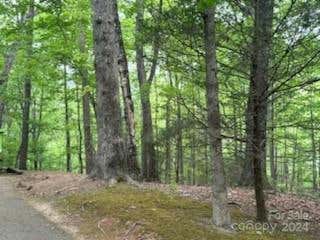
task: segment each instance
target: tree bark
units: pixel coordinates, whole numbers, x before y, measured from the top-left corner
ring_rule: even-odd
[[[263,165],[265,160],[266,142],[266,130],[267,108],[268,73],[269,60],[270,56],[270,48],[272,36],[272,30],[273,8],[274,3],[273,0],[254,0],[254,7],[255,11],[253,44],[252,59],[252,79],[251,79],[253,90],[253,128],[252,149],[254,173],[254,182],[257,212],[257,221],[267,221],[267,213],[265,203],[263,174],[264,176]]]
[[[253,109],[253,85],[252,81],[250,81],[249,92],[246,111],[246,117],[245,121],[246,129],[245,128],[246,134],[245,156],[245,157],[239,183],[240,186],[252,186],[253,184],[253,152],[252,154],[253,148],[253,114],[254,116]]]
[[[32,144],[33,148],[32,150],[34,157],[34,170],[41,170],[41,162],[39,146],[39,141],[41,133],[42,127],[41,129],[42,119],[42,112],[43,106],[44,92],[43,85],[41,88],[41,94],[39,103],[38,104],[35,97],[33,101],[32,118],[31,132],[32,140]]]
[[[155,80],[153,85],[154,87],[155,100],[154,98],[154,140],[155,152],[158,174],[160,177],[162,168],[161,169],[162,163],[164,161],[158,161],[157,157],[160,151],[160,147],[158,143],[157,145],[157,141],[159,140],[159,101],[158,86],[156,81]]]
[[[294,147],[294,155],[292,163],[292,174],[291,178],[290,191],[293,191],[294,186],[295,188],[296,176],[296,160],[297,160],[299,155],[298,154],[298,140],[296,135],[296,137]]]
[[[176,145],[176,183],[184,184],[184,173],[183,154],[183,148],[182,143],[183,145],[182,130],[182,122],[181,113],[180,94],[178,93],[176,97],[177,112],[176,115],[177,126]],[[179,81],[177,76],[176,75],[175,80],[176,89],[179,91],[180,85]]]
[[[32,117],[31,133],[32,139],[32,152],[34,156],[34,170],[38,170],[38,161],[36,159],[37,146],[37,142],[36,137],[37,139],[37,103],[36,99],[33,100]]]
[[[127,56],[125,50],[122,34],[120,19],[119,19],[117,2],[115,0],[116,26],[116,32],[118,40],[119,47],[118,60],[120,80],[120,83],[122,91],[122,95],[124,107],[124,113],[127,131],[127,139],[126,143],[127,149],[126,164],[128,169],[128,173],[132,176],[136,178],[139,176],[140,169],[138,165],[137,158],[137,150],[135,136],[135,124],[134,109],[134,105],[131,92],[131,87],[129,75]]]
[[[229,226],[231,219],[228,208],[226,184],[222,151],[222,142],[220,120],[219,102],[218,93],[219,92],[218,87],[216,53],[215,30],[215,7],[209,7],[204,14],[204,36],[206,67],[206,98],[208,113],[209,138],[212,149],[213,175],[213,223],[218,226]]]
[[[82,63],[79,70],[82,83],[82,108],[83,128],[84,136],[85,158],[86,172],[89,176],[94,164],[95,153],[95,149],[93,144],[91,126],[91,121],[90,100],[91,96],[90,92],[89,77],[88,71],[84,64]],[[86,38],[85,29],[83,24],[80,25],[79,46],[80,51],[85,57],[86,61],[88,55],[86,44]]]
[[[310,112],[311,130],[311,135],[312,153],[312,168],[313,190],[316,191],[317,189],[317,165],[316,160],[317,162],[317,156],[316,151],[317,153],[316,146],[315,132],[314,127],[314,116],[312,106],[311,107]]]
[[[5,55],[4,58],[4,62],[3,69],[0,75],[0,91],[1,95],[2,95],[4,91],[5,85],[8,81],[10,73],[14,63],[16,56],[17,49],[17,45],[18,44],[14,43],[10,46],[9,45],[8,51]],[[5,109],[5,103],[3,98],[1,98],[0,101],[0,129],[2,128],[3,124]]]
[[[23,105],[22,124],[21,139],[21,143],[18,151],[17,162],[18,168],[22,170],[26,170],[27,168],[28,151],[29,143],[29,132],[30,116],[31,94],[32,85],[31,84],[31,73],[29,72],[32,67],[30,63],[33,53],[33,22],[35,11],[34,0],[30,1],[29,13],[30,17],[26,27],[26,51],[28,62],[28,69],[25,75],[24,82],[24,101]]]
[[[284,174],[285,188],[287,192],[288,190],[288,184],[289,176],[288,159],[288,155],[287,157],[288,153],[287,154],[288,150],[287,141],[286,128],[285,130],[285,134],[284,151],[283,161],[284,169]]]
[[[93,171],[91,171],[90,176],[110,181],[114,181],[119,175],[119,165],[123,158],[120,123],[121,110],[120,112],[119,93],[118,68],[118,48],[115,25],[116,15],[114,6],[116,0],[105,1],[103,0],[92,0],[93,18],[94,51],[95,61],[96,84],[97,92],[97,119],[98,141],[98,147]]]
[[[274,99],[275,101],[274,93],[271,97],[270,108],[270,121],[269,140],[269,149],[270,167],[271,175],[273,186],[277,187],[277,170],[275,160],[275,138],[274,134],[275,126],[275,118]]]
[[[147,79],[144,62],[144,57],[143,40],[142,36],[144,21],[144,0],[136,0],[136,7],[137,11],[136,20],[136,40],[135,44],[136,50],[136,56],[137,70],[140,89],[140,98],[142,110],[142,152],[142,177],[147,180],[150,181],[158,180],[159,178],[157,166],[157,161],[155,151],[153,132],[152,116],[150,98],[150,92],[151,84],[153,80],[155,75],[159,52],[160,45],[159,44],[159,40],[155,35],[153,50],[153,54],[152,65],[150,70],[150,74]],[[162,8],[162,0],[160,0],[159,5],[160,5],[159,12]],[[158,19],[160,19],[160,15]]]
[[[238,128],[237,111],[237,105],[235,99],[233,101],[233,129],[234,141],[233,145],[234,149],[233,151],[234,159],[235,162],[238,162],[239,158],[239,154],[238,137]]]
[[[196,185],[196,141],[195,132],[192,128],[191,132],[191,136],[190,151],[190,161],[192,173],[191,176],[191,181],[192,185]]]
[[[83,137],[81,125],[81,116],[80,111],[81,113],[80,104],[81,100],[79,94],[80,96],[79,92],[80,92],[78,84],[77,85],[76,92],[77,110],[77,119],[78,137],[78,153],[79,169],[79,173],[82,174],[83,172],[83,166],[82,149],[82,141]]]
[[[64,95],[65,115],[65,139],[66,143],[65,147],[66,151],[66,170],[67,172],[71,172],[72,171],[71,154],[71,141],[70,128],[69,117],[70,119],[69,112],[69,106],[68,93],[68,89],[67,82],[68,84],[67,67],[65,63],[63,72],[64,71],[63,75],[64,87]]]
[[[205,150],[204,154],[205,162],[205,185],[208,185],[209,181],[209,159],[210,161],[209,157],[208,144],[208,140],[207,133],[205,133]]]
[[[320,188],[320,158],[319,156],[318,163],[318,172],[319,176],[318,179],[318,185]],[[320,140],[318,143],[318,154],[320,157]]]
[[[166,103],[166,111],[165,124],[166,132],[167,134],[165,142],[165,182],[168,184],[170,184],[171,180],[171,150],[170,135],[169,130],[170,132],[170,113],[171,109],[170,106],[171,102],[169,96]]]

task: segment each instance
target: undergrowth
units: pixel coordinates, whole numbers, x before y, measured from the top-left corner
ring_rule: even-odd
[[[178,196],[166,194],[156,190],[143,190],[124,184],[117,184],[119,185],[95,192],[71,195],[59,201],[60,207],[73,214],[79,214],[85,220],[80,229],[83,234],[88,235],[96,235],[99,231],[98,224],[99,220],[108,217],[119,220],[117,227],[125,227],[127,222],[138,223],[142,226],[141,232],[156,233],[157,239],[172,240],[202,240],[211,239],[218,240],[222,239],[231,240],[269,240],[273,239],[286,240],[297,240],[301,238],[292,234],[277,233],[273,235],[269,234],[258,234],[254,232],[246,233],[241,232],[229,233],[216,229],[210,224],[210,220],[212,212],[210,204],[203,203]],[[234,221],[240,222],[248,220],[239,210],[233,209],[232,216]]]

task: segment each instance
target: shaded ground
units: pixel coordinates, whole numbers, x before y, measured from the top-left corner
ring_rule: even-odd
[[[45,172],[33,172],[17,177],[17,186],[30,196],[40,197],[64,214],[69,219],[63,222],[78,229],[84,238],[89,240],[98,239],[128,240],[159,239],[174,240],[183,239],[246,239],[258,240],[285,239],[308,239],[313,236],[313,239],[318,239],[318,233],[309,234],[312,232],[310,224],[316,229],[319,224],[320,209],[318,201],[293,195],[277,193],[269,193],[267,203],[272,214],[281,214],[293,210],[308,214],[299,216],[293,222],[300,224],[308,223],[308,228],[296,229],[298,225],[294,225],[294,229],[287,229],[286,233],[267,234],[257,231],[238,232],[229,234],[213,228],[210,223],[211,207],[209,202],[211,198],[210,189],[206,187],[166,185],[162,184],[145,183],[132,186],[121,184],[107,189],[103,182],[90,180],[84,176],[72,174]],[[229,202],[233,213],[233,220],[237,223],[256,224],[252,221],[254,214],[254,205],[253,190],[236,188],[228,191]],[[282,219],[273,219],[275,224],[277,223],[281,231],[281,224],[289,220],[290,215],[281,215]],[[291,234],[292,230],[299,230],[299,235]],[[47,210],[45,208],[41,210],[46,214]]]
[[[4,176],[0,176],[0,240],[71,240],[72,238],[67,234],[61,230],[54,224],[49,221],[43,216],[29,205],[17,194],[10,178]]]
[[[286,218],[291,217],[282,213],[296,212],[300,214],[300,220],[315,224],[320,228],[320,199],[304,196],[298,196],[297,194],[289,193],[282,193],[274,191],[266,191],[266,205],[271,215],[279,214]],[[166,192],[177,193],[178,195],[190,198],[204,202],[211,202],[211,187],[182,185],[180,186],[172,186],[163,184],[151,183],[145,183],[141,186],[146,189],[157,189]],[[255,198],[253,189],[245,188],[228,188],[228,199],[230,204],[234,204],[240,207],[242,211],[251,216],[255,216]]]

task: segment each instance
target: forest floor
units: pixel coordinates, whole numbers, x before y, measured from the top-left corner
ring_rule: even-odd
[[[31,201],[35,207],[51,220],[60,225],[77,239],[94,240],[92,239],[144,240],[163,239],[167,240],[208,239],[267,240],[276,239],[319,239],[320,233],[320,201],[309,197],[295,195],[276,192],[267,192],[267,204],[270,215],[270,225],[263,225],[254,222],[255,204],[253,190],[244,188],[228,188],[228,197],[234,223],[233,225],[234,231],[227,231],[215,228],[210,224],[211,210],[210,202],[211,196],[210,187],[169,185],[152,183],[143,183],[135,185],[119,184],[108,188],[102,181],[93,181],[82,175],[51,172],[28,172],[21,176],[15,176],[13,179],[16,185]]]

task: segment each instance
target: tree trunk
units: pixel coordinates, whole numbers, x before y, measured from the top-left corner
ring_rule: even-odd
[[[120,83],[122,91],[122,95],[124,107],[124,113],[127,131],[127,139],[126,143],[127,149],[127,155],[126,164],[128,169],[128,173],[136,178],[138,177],[140,170],[137,160],[137,151],[135,137],[135,124],[134,109],[134,105],[131,92],[131,88],[129,74],[127,57],[122,36],[121,24],[119,19],[117,2],[115,0],[116,26],[116,32],[118,40],[119,47],[119,51],[118,62],[119,67]]]
[[[33,101],[32,118],[32,124],[31,128],[32,144],[33,148],[32,150],[34,157],[34,170],[41,170],[40,166],[41,166],[40,162],[41,162],[40,156],[39,145],[38,145],[40,137],[41,131],[43,102],[44,97],[44,93],[43,86],[41,88],[41,94],[39,103],[37,104],[36,98],[35,97]]]
[[[93,145],[91,126],[90,102],[91,96],[90,91],[88,71],[85,64],[81,65],[79,70],[82,83],[82,111],[83,125],[84,137],[85,155],[86,169],[86,173],[89,175],[94,165],[95,149]],[[86,38],[85,29],[83,24],[81,24],[80,27],[79,45],[80,51],[85,57],[86,61],[88,54],[86,44]]]
[[[312,172],[313,186],[313,190],[316,191],[317,189],[317,165],[316,160],[317,162],[316,156],[317,158],[316,149],[316,141],[315,137],[314,122],[314,116],[312,106],[311,107],[310,111],[311,129],[311,134],[312,152]]]
[[[160,145],[156,144],[159,138],[159,121],[158,123],[159,117],[159,98],[157,82],[155,80],[153,85],[154,87],[155,100],[154,98],[154,131],[155,135],[154,137],[155,151],[156,159],[160,151],[159,146]],[[161,174],[161,169],[162,171],[161,165],[162,167],[162,161],[160,162],[157,158],[157,162],[158,176],[162,175]]]
[[[250,83],[249,97],[248,98],[246,113],[246,135],[245,156],[244,163],[242,169],[240,180],[238,183],[241,186],[252,186],[254,185],[254,181],[253,150],[253,144],[254,140],[253,129],[254,125],[253,120],[254,113],[253,104],[253,99],[254,91],[252,83]],[[263,176],[263,180],[266,187],[271,188],[271,186],[268,181],[267,177],[266,166],[266,153],[264,153],[263,160],[261,163],[262,172]]]
[[[80,106],[81,98],[80,100],[79,91],[79,87],[77,83],[76,93],[77,105],[77,118],[78,136],[78,153],[79,169],[79,173],[82,174],[83,172],[83,167],[82,150],[82,134],[81,123],[81,119],[80,110],[81,112]]]
[[[151,82],[153,79],[147,79],[145,70],[144,59],[143,38],[141,33],[143,32],[144,4],[144,0],[136,0],[137,15],[136,18],[136,56],[137,70],[140,89],[140,96],[142,111],[142,134],[141,138],[142,142],[142,149],[141,153],[142,157],[142,177],[147,180],[151,181],[154,180],[158,180],[158,172],[156,168],[157,164],[156,160],[154,144],[153,135],[153,128],[151,111],[150,98],[150,94]]]
[[[299,159],[298,150],[298,139],[296,134],[296,137],[294,147],[294,155],[292,163],[292,174],[291,178],[290,191],[293,191],[294,186],[295,188],[296,176],[296,160]]]
[[[240,186],[252,186],[253,184],[253,155],[252,151],[253,147],[253,113],[253,86],[252,81],[250,81],[249,94],[247,103],[246,116],[246,130],[245,128],[246,134],[245,156],[245,157],[239,183]]]
[[[65,63],[64,66],[64,90],[64,96],[65,114],[65,134],[66,146],[65,144],[66,152],[66,170],[67,172],[71,172],[72,171],[71,154],[71,138],[70,134],[69,111],[68,89],[67,82],[68,84],[67,67]]]
[[[109,181],[115,181],[119,173],[119,165],[123,158],[122,151],[122,147],[120,123],[120,117],[121,115],[119,99],[118,64],[117,65],[118,55],[118,48],[115,25],[116,16],[115,9],[115,0],[106,1],[102,0],[92,0],[93,16],[93,24],[94,46],[95,65],[97,96],[97,119],[98,141],[98,147],[93,171],[91,171],[90,176],[95,177]]]
[[[208,148],[208,140],[207,133],[205,133],[205,151],[204,155],[205,161],[205,185],[208,185],[209,181],[209,156],[208,151],[209,153]]]
[[[166,132],[165,149],[165,182],[168,184],[170,184],[171,180],[171,152],[170,133],[170,113],[171,109],[170,107],[171,101],[170,103],[170,98],[168,97],[166,105],[166,111],[165,124]]]
[[[197,184],[196,183],[196,133],[194,128],[190,129],[190,161],[191,171],[190,180],[192,181],[188,181],[193,185]],[[193,89],[192,90],[192,113],[190,113],[194,116],[196,111],[195,98],[195,93]]]
[[[191,154],[190,158],[191,162],[192,173],[191,177],[192,185],[195,185],[196,183],[196,146],[195,133],[193,129],[191,131],[191,139],[190,150]]]
[[[165,150],[165,179],[166,183],[170,184],[171,182],[171,168],[172,164],[171,151],[171,110],[172,112],[171,103],[171,97],[167,96],[166,106],[165,125],[166,131]],[[169,78],[169,83],[172,88],[173,85],[172,80],[172,76],[170,71],[168,72]]]
[[[319,180],[318,184],[319,188],[320,186],[320,140],[318,146],[319,147],[318,152],[319,157],[318,164],[318,173],[319,175],[318,182]]]
[[[176,98],[177,111],[176,116],[177,127],[176,144],[176,183],[184,184],[184,170],[183,157],[183,153],[182,140],[183,142],[182,133],[182,125],[181,112],[180,95],[179,92]],[[179,91],[179,81],[177,75],[175,78],[175,84],[178,91]]]
[[[303,173],[302,164],[297,164],[297,182],[298,190],[300,190],[303,186],[304,176],[303,176],[304,174]]]
[[[288,155],[287,151],[288,153],[287,140],[287,136],[285,133],[284,154],[284,159],[283,157],[284,165],[284,172],[285,188],[287,192],[288,190],[288,185],[289,175],[288,160],[288,156],[286,155]],[[286,130],[285,128],[285,132],[286,134]]]
[[[237,114],[239,106],[237,104],[235,100],[236,99],[233,99],[232,104],[233,112],[232,116],[233,122],[233,133],[234,137],[233,142],[233,152],[234,162],[233,166],[231,183],[238,183],[240,178],[239,173],[241,169],[241,164],[240,166],[241,160],[240,162],[241,157],[239,153],[239,143],[238,141],[240,132],[239,134],[238,130],[239,131],[238,125],[240,125],[240,123],[238,123],[238,118]]]
[[[266,130],[267,108],[268,76],[268,70],[270,54],[270,48],[272,36],[272,30],[273,8],[274,3],[273,0],[254,0],[255,7],[254,32],[252,58],[252,79],[251,79],[253,90],[253,135],[252,142],[253,140],[252,148],[254,172],[254,182],[257,212],[257,221],[267,221],[267,213],[265,205],[264,188],[264,173],[263,165],[265,160],[266,142]]]
[[[2,128],[3,124],[5,109],[5,104],[3,100],[0,100],[0,129]],[[2,89],[2,86],[1,87]]]
[[[239,148],[240,156],[240,160],[243,161],[244,157],[244,147],[243,149],[244,144],[243,141],[240,141]],[[239,122],[239,138],[242,139],[243,139],[243,122],[241,119]],[[242,119],[242,115],[240,111],[238,113],[238,118]]]
[[[2,71],[0,75],[0,92],[2,96],[4,92],[5,85],[7,82],[16,57],[17,48],[17,44],[15,43],[10,46],[9,47],[8,52],[5,54],[4,59],[4,63]],[[3,99],[1,97],[0,102],[0,129],[2,128],[3,124],[5,109],[5,103]]]
[[[218,226],[228,226],[231,221],[230,214],[228,209],[227,194],[226,183],[224,171],[224,166],[222,152],[222,142],[220,121],[220,117],[218,92],[217,66],[216,61],[215,23],[215,7],[209,7],[204,14],[204,30],[205,36],[204,36],[206,67],[206,95],[208,114],[208,123],[210,144],[212,148],[213,176],[213,223]]]
[[[34,170],[38,170],[38,163],[36,159],[37,144],[36,140],[37,132],[37,114],[36,116],[37,110],[37,103],[36,99],[33,100],[32,117],[31,133],[32,139],[32,152],[34,156]]]
[[[271,175],[273,186],[277,187],[277,170],[275,162],[275,138],[274,134],[275,126],[275,119],[274,100],[275,100],[274,93],[271,97],[270,108],[270,121],[269,140],[269,149],[270,167]]]
[[[238,137],[238,129],[237,112],[237,107],[238,107],[236,102],[234,98],[233,101],[233,131],[234,139],[233,148],[234,146],[233,152],[234,158],[234,162],[237,163],[239,159],[238,154],[239,154]]]
[[[29,143],[29,132],[30,116],[31,94],[32,85],[31,84],[31,79],[32,77],[30,72],[30,68],[32,68],[30,61],[32,57],[33,53],[33,22],[35,11],[34,0],[31,0],[29,10],[30,19],[27,23],[26,30],[26,36],[27,40],[26,43],[26,51],[28,62],[28,69],[25,75],[24,82],[24,100],[23,107],[22,122],[21,143],[18,151],[17,162],[18,168],[22,170],[26,170],[27,168],[28,151]]]

